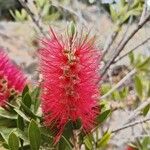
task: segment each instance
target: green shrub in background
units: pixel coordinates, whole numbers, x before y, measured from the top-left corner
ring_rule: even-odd
[[[7,20],[13,19],[10,14],[9,11],[9,9],[20,9],[21,7],[21,6],[18,2],[17,0],[0,0],[0,19],[9,19]]]

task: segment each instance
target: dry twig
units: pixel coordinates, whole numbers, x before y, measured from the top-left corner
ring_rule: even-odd
[[[130,122],[134,119],[140,114],[142,109],[144,109],[149,103],[150,105],[150,97],[149,99],[144,101],[139,107],[132,112],[132,113],[127,119],[124,124],[126,124]]]
[[[33,22],[39,30],[44,37],[46,35],[44,31],[42,26],[40,25],[40,21],[37,19],[36,19],[34,15],[24,0],[18,0],[20,3],[24,8],[30,16]]]
[[[111,89],[110,91],[109,91],[104,95],[99,98],[101,99],[105,99],[107,97],[113,92],[121,86],[125,81],[133,76],[136,72],[136,70],[134,69],[130,72],[121,80],[112,88]]]
[[[123,55],[119,57],[118,56],[114,62],[115,63],[119,61],[125,57],[129,55],[128,54],[132,52],[138,48],[146,43],[150,40],[150,37],[148,37],[148,38],[138,45],[136,46],[132,49]]]
[[[142,22],[138,24],[138,25],[131,33],[120,45],[118,48],[114,53],[114,54],[109,60],[106,64],[103,70],[102,71],[101,76],[103,77],[109,68],[113,63],[116,58],[121,52],[127,44],[131,39],[143,26],[144,25],[150,20],[150,13]]]
[[[136,125],[144,123],[150,121],[150,118],[144,118],[146,119],[136,121],[125,125],[116,129],[112,130],[112,133],[116,133],[117,132],[125,129]]]

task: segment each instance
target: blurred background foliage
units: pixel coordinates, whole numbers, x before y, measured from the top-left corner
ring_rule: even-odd
[[[109,0],[79,0],[79,2],[81,2],[87,5],[94,5],[98,6],[101,12],[103,12],[105,10],[110,16],[113,22],[118,23],[116,24],[121,24],[125,22],[129,19],[130,16],[132,16],[136,18],[141,12],[143,7],[144,1],[145,0],[136,0],[132,1],[132,0],[128,2],[124,0],[117,1]],[[63,5],[68,6],[73,4],[75,3],[70,0],[60,0],[56,1],[44,0],[34,0],[33,3],[35,4],[29,7],[33,7],[44,21],[49,20],[66,19],[70,19],[68,18],[73,17],[66,13],[62,13],[63,11],[67,11],[69,14],[69,11],[65,10],[65,6],[64,8]],[[27,19],[27,17],[25,11],[17,0],[0,0],[0,19],[12,19],[12,17],[18,21],[22,21]],[[12,10],[10,14],[8,10]],[[26,0],[30,3],[28,4],[31,4],[30,1]],[[58,5],[53,5],[55,4],[60,4]]]

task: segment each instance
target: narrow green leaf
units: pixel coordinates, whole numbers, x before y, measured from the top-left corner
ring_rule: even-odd
[[[9,10],[10,13],[12,17],[16,20],[17,20],[17,18],[15,14],[12,10]]]
[[[142,145],[142,150],[148,150],[150,145],[150,136],[146,136],[143,140]]]
[[[26,132],[21,130],[17,128],[18,129],[14,130],[14,133],[27,144],[29,144],[29,139],[28,141],[27,133]]]
[[[49,14],[50,6],[50,4],[45,4],[44,6],[41,14],[43,15],[41,16],[45,16]]]
[[[69,121],[66,125],[63,132],[63,136],[68,139],[70,139],[70,138],[73,134],[73,122],[71,121]]]
[[[102,147],[106,146],[107,145],[109,140],[110,140],[111,136],[111,133],[109,132],[105,132],[101,139],[99,140],[97,144],[99,148]]]
[[[111,85],[107,83],[104,83],[101,87],[101,89],[100,90],[102,95],[106,94],[111,88]]]
[[[27,13],[25,9],[22,9],[21,12],[23,20],[27,19]]]
[[[39,98],[37,98],[36,100],[35,98],[34,109],[34,113],[37,113],[39,109],[41,102]]]
[[[24,97],[26,93],[29,93],[29,88],[27,84],[23,90],[22,95],[22,99]]]
[[[137,66],[139,69],[143,69],[146,65],[147,67],[150,66],[150,57],[147,58],[141,63]]]
[[[24,125],[25,127],[24,122],[23,118],[19,115],[18,116],[17,122],[17,126],[20,130],[24,130]]]
[[[87,135],[84,139],[84,143],[86,147],[90,150],[94,149],[93,148],[92,139],[91,141]]]
[[[110,115],[111,114],[111,110],[109,110],[111,109],[107,110],[102,113],[97,117],[97,121],[100,123],[104,122]]]
[[[34,120],[32,120],[29,125],[28,131],[28,135],[30,143],[30,146],[32,150],[39,150],[40,146],[41,139],[41,135],[40,130],[37,124]]]
[[[23,102],[19,102],[21,103],[21,107],[22,107],[26,114],[34,119],[36,119],[36,115],[26,106]]]
[[[68,141],[70,140],[67,140],[63,135],[61,139],[59,142],[59,149],[66,150],[72,150],[74,148],[70,145],[72,144]]]
[[[74,37],[74,36],[76,33],[76,27],[73,21],[71,21],[68,27],[68,34],[70,37]]]
[[[134,64],[134,59],[135,61],[134,55],[135,54],[131,51],[128,56],[129,56],[130,62],[132,64]]]
[[[40,103],[41,102],[39,98],[40,90],[40,88],[38,87],[34,89],[31,94],[32,99],[34,107],[34,113],[37,113],[38,109],[39,109]]]
[[[143,114],[145,117],[148,113],[150,109],[150,104],[148,104],[143,110]]]
[[[19,138],[12,132],[9,136],[8,143],[10,150],[18,150],[19,148]]]
[[[135,76],[134,80],[135,84],[135,88],[138,95],[138,96],[142,97],[143,91],[143,87],[141,79],[137,76]]]
[[[0,126],[3,127],[1,126],[9,128],[12,127],[16,126],[16,120],[14,119],[0,118]]]
[[[115,91],[111,94],[114,100],[120,100],[121,98],[120,92],[116,90],[117,91]]]
[[[28,94],[30,93],[26,93],[22,99],[22,101],[29,109],[31,106],[31,104],[32,100],[30,95]]]
[[[11,113],[7,111],[2,108],[0,108],[0,117],[11,119],[17,119],[17,115],[13,113]]]
[[[12,128],[2,127],[0,129],[0,133],[2,137],[5,141],[7,143],[8,143],[8,139],[11,132],[14,132],[12,131],[16,128]]]
[[[17,10],[15,10],[15,14],[17,19],[19,20],[17,21],[21,21],[22,20],[20,12]]]
[[[30,119],[20,110],[15,108],[14,110],[16,111],[18,115],[19,115],[24,119],[29,122],[30,122]]]
[[[114,5],[110,5],[110,7],[109,7],[112,20],[115,22],[116,22],[118,17],[117,12],[116,12],[114,7],[112,6]]]
[[[9,145],[5,142],[3,144],[2,142],[2,146],[6,149],[9,149]]]
[[[149,81],[147,93],[147,97],[150,97],[150,83]]]

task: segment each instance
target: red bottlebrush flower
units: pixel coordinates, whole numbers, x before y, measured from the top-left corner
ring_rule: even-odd
[[[137,149],[129,145],[128,145],[126,149],[124,150],[137,150]]]
[[[133,145],[128,145],[126,148],[126,150],[139,150]]]
[[[2,49],[0,49],[0,106],[4,106],[6,101],[10,98],[14,98],[13,97],[18,95],[22,91],[25,86],[26,82],[26,78],[19,68],[8,58],[7,53],[6,55]]]
[[[40,66],[41,72],[43,77],[42,88],[43,88],[41,96],[42,102],[42,108],[45,120],[45,124],[48,126],[53,126],[52,128],[58,129],[57,130],[56,140],[57,142],[63,132],[65,125],[70,121],[75,122],[80,119],[83,128],[86,132],[91,130],[95,124],[95,120],[99,112],[98,104],[99,88],[98,84],[100,77],[99,73],[100,55],[100,51],[98,51],[94,44],[94,38],[88,39],[88,35],[84,38],[76,36],[75,35],[74,39],[68,38],[63,39],[63,37],[59,37],[55,34],[53,30],[51,30],[51,38],[45,38],[42,42],[42,47],[39,52]]]

